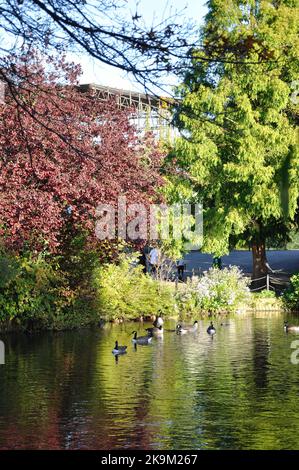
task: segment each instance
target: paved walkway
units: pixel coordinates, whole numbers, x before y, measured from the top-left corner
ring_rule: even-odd
[[[286,277],[295,272],[299,272],[299,250],[269,250],[267,253],[267,257],[270,267],[275,271],[278,276]],[[196,275],[208,269],[212,266],[212,256],[208,254],[204,254],[197,251],[192,251],[185,256],[186,268],[186,274],[191,275],[193,271]],[[236,265],[240,267],[245,274],[250,275],[252,274],[252,256],[251,251],[247,251],[234,250],[227,256],[222,256],[222,266],[227,267],[230,265]]]

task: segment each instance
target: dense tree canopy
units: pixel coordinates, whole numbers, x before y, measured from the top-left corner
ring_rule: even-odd
[[[120,110],[115,103],[98,101],[95,96],[79,93],[76,87],[79,68],[61,59],[59,63],[48,60],[43,65],[36,55],[32,54],[12,63],[19,76],[24,78],[21,83],[22,93],[15,99],[8,92],[5,102],[0,105],[0,234],[3,242],[8,246],[18,250],[26,247],[38,250],[46,248],[54,252],[59,243],[59,236],[70,217],[73,227],[86,229],[91,236],[95,232],[95,209],[99,203],[110,203],[115,204],[119,195],[126,195],[128,202],[147,204],[155,199],[155,188],[162,185],[158,170],[162,155],[150,137],[142,143],[130,121],[130,110]]]
[[[220,56],[229,61],[223,63],[203,63],[194,52],[192,61],[193,71],[187,73],[179,92],[183,102],[176,110],[175,118],[182,131],[183,137],[178,140],[174,153],[179,171],[177,177],[183,192],[191,198],[203,200],[204,209],[204,250],[221,255],[228,251],[231,241],[243,238],[252,244],[254,255],[254,274],[258,276],[266,271],[265,242],[270,232],[273,237],[286,230],[286,225],[294,219],[299,192],[298,176],[299,164],[297,137],[298,104],[291,96],[299,68],[298,0],[267,1],[211,0],[202,35],[203,50],[211,58]],[[287,219],[281,203],[281,185],[284,180],[288,181]],[[234,62],[229,63],[230,59],[240,59]]]

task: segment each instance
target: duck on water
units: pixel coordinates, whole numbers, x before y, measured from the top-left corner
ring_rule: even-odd
[[[152,340],[152,336],[146,335],[148,336],[143,336],[137,337],[137,331],[133,331],[132,334],[134,334],[132,341],[134,344],[145,345],[150,344]]]
[[[177,334],[182,334],[196,332],[198,329],[198,321],[195,321],[193,325],[189,325],[187,326],[179,324],[177,325],[176,330]]]
[[[118,341],[115,341],[115,346],[113,350],[112,351],[112,352],[114,355],[125,354],[127,349],[127,346],[120,346],[118,343]]]
[[[299,325],[297,325],[289,324],[288,321],[285,321],[284,324],[284,329],[287,333],[289,331],[294,332],[298,332],[299,334]]]
[[[159,337],[163,336],[163,327],[162,325],[158,327],[153,326],[153,327],[146,328],[145,331],[147,331],[148,336],[152,336]]]
[[[158,328],[163,325],[164,322],[162,316],[161,318],[160,310],[156,318],[153,323],[153,326],[157,328]]]
[[[216,332],[216,330],[213,324],[213,322],[210,322],[210,324],[208,328],[207,329],[207,333],[211,335],[214,335]]]

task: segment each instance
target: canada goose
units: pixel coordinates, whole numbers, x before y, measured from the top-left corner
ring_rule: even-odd
[[[177,326],[177,333],[180,334],[184,334],[190,332],[196,332],[198,328],[198,321],[195,321],[193,325],[185,326],[183,326],[179,324]]]
[[[299,332],[299,326],[297,325],[290,325],[287,320],[286,322],[285,320],[284,325],[284,329],[286,332],[290,331]]]
[[[126,353],[127,347],[128,346],[120,346],[118,345],[118,341],[115,341],[115,346],[113,350],[112,351],[113,354],[115,355],[122,354]]]
[[[216,330],[213,324],[213,323],[212,321],[207,329],[207,333],[212,335],[216,333]]]
[[[152,340],[152,336],[145,336],[137,337],[137,331],[134,331],[130,334],[134,334],[132,341],[135,344],[139,344],[144,345],[149,344]]]
[[[145,329],[147,332],[149,337],[150,336],[154,336],[161,337],[163,334],[163,327],[162,325],[159,327],[150,327]]]
[[[162,326],[164,322],[161,316],[161,315],[158,314],[154,322],[153,323],[154,327],[158,328],[158,327]]]
[[[179,333],[186,333],[188,330],[185,328],[184,328],[182,324],[177,324],[176,327],[176,332]]]
[[[176,327],[176,333],[182,335],[180,334],[184,334],[188,333],[188,330],[184,328],[183,328],[181,324],[178,324]]]

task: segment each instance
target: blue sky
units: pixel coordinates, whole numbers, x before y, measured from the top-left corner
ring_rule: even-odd
[[[169,17],[171,13],[175,13],[175,11],[182,11],[185,7],[184,16],[199,24],[202,24],[203,18],[207,11],[205,4],[206,0],[139,0],[137,9],[138,13],[143,15],[144,21],[149,25],[153,22],[158,22],[164,17]],[[93,82],[98,84],[127,89],[142,91],[140,85],[136,85],[131,77],[123,72],[113,67],[109,67],[91,59],[87,56],[80,56],[72,54],[72,61],[82,64],[83,74],[81,79],[81,83],[89,83]],[[127,8],[129,15],[136,13],[136,0],[127,0]],[[174,84],[174,79],[172,76],[168,82]]]

